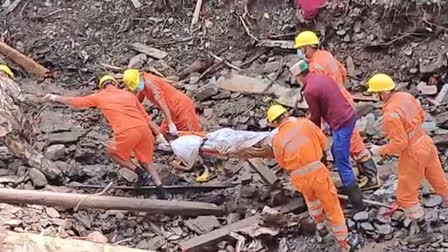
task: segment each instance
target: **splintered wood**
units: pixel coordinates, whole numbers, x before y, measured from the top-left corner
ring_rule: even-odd
[[[0,230],[0,252],[16,252],[20,251],[23,252],[77,252],[81,251],[98,252],[154,252],[156,251],[143,250],[105,244],[96,243],[88,241],[58,238],[27,233],[17,233],[4,230]]]
[[[133,43],[130,45],[132,49],[141,53],[143,53],[149,56],[150,57],[157,59],[161,59],[165,58],[168,54],[168,53],[158,49],[151,47],[145,45],[141,43]]]
[[[46,77],[49,72],[49,70],[38,63],[32,59],[26,56],[15,49],[6,44],[2,42],[0,42],[0,53],[4,55],[6,57],[10,59],[21,66],[28,72],[36,75],[40,77]]]

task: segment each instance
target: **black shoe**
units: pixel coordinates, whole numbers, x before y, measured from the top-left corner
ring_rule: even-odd
[[[139,187],[143,186],[148,185],[151,179],[152,179],[149,173],[141,168],[142,167],[138,167],[136,170],[136,172],[138,176],[137,186]]]
[[[432,243],[435,239],[435,238],[431,229],[430,224],[430,223],[426,221],[424,217],[420,218],[422,219],[417,220],[417,224],[420,230],[421,231],[417,234],[413,236],[409,237],[408,242],[410,244],[417,246],[427,243]]]
[[[157,189],[156,194],[158,199],[163,200],[170,200],[172,198],[171,195],[172,194],[169,194],[163,186],[164,185],[160,185],[156,187],[158,188]]]
[[[363,175],[367,176],[368,181],[367,179],[366,183],[360,184],[361,189],[364,190],[375,190],[381,187],[381,181],[378,176],[377,173],[377,168],[372,158],[368,159],[368,160],[361,163],[360,164]]]
[[[346,186],[343,186],[342,190],[344,195],[345,193],[348,197],[348,200],[355,212],[354,213],[364,210],[368,206],[363,202],[363,198],[362,193],[356,181]]]

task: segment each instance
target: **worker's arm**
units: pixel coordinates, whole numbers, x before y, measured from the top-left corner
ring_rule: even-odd
[[[164,115],[166,119],[168,124],[172,124],[173,122],[172,117],[167,104],[166,99],[161,89],[154,83],[150,80],[146,79],[144,79],[145,84],[147,88],[151,88],[150,89],[154,95],[154,98],[157,103],[156,105],[159,105],[159,107]]]
[[[137,106],[140,111],[147,122],[149,127],[151,130],[153,135],[157,137],[158,136],[161,134],[159,126],[155,123],[153,122],[151,118],[148,114],[143,106],[140,102],[141,101],[137,101]]]
[[[322,130],[313,123],[310,122],[309,124],[312,126],[310,126],[313,133],[317,138],[322,149],[322,150],[326,151],[328,146],[327,145],[327,139],[325,135]]]
[[[343,82],[342,84],[345,88],[345,83],[347,80],[347,71],[343,64],[337,60],[336,60],[338,64],[339,71],[341,75]]]
[[[98,105],[98,94],[94,94],[86,96],[80,97],[72,97],[55,95],[51,94],[47,94],[44,98],[45,101],[52,101],[60,103],[80,109],[86,108],[95,107]]]
[[[317,89],[314,89],[309,91],[307,90],[304,92],[305,96],[309,109],[310,114],[309,119],[316,124],[316,126],[320,128],[321,126],[321,115],[320,102],[318,94],[316,94]]]
[[[381,155],[399,155],[402,151],[406,149],[408,145],[408,136],[405,131],[402,122],[401,122],[399,114],[395,112],[387,112],[384,116],[383,126],[383,130],[386,136],[390,139],[389,143],[380,147],[379,151]]]

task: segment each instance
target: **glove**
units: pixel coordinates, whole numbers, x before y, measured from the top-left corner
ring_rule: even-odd
[[[176,127],[174,123],[171,123],[168,125],[169,129],[169,133],[174,136],[178,135],[178,132]]]
[[[380,150],[381,146],[376,145],[372,145],[370,148],[370,152],[371,152],[373,156],[379,156],[381,155]]]
[[[171,147],[169,143],[164,137],[162,134],[159,134],[156,138],[156,143],[158,144],[158,148],[161,150],[166,151],[170,151],[171,149]]]
[[[59,95],[50,94],[46,94],[43,99],[45,100],[43,101],[56,101],[56,100],[58,96]]]

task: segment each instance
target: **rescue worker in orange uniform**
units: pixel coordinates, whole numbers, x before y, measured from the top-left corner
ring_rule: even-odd
[[[391,77],[385,74],[376,74],[368,80],[369,92],[376,93],[384,103],[382,111],[383,119],[383,131],[390,141],[388,144],[380,146],[374,146],[370,149],[373,155],[399,155],[398,176],[398,185],[396,193],[396,197],[398,204],[404,211],[407,217],[417,222],[421,231],[420,238],[431,240],[429,223],[425,219],[424,211],[419,202],[419,195],[418,191],[424,179],[427,179],[437,194],[443,198],[444,205],[448,207],[448,181],[442,167],[438,156],[438,152],[431,138],[425,132],[422,126],[424,119],[424,112],[419,103],[411,94],[403,92],[394,92],[395,84]]]
[[[10,79],[13,79],[14,78],[14,74],[10,68],[6,65],[5,64],[1,64],[0,67],[0,75],[6,77]]]
[[[160,129],[163,133],[168,132],[172,135],[177,135],[178,131],[193,131],[197,132],[201,131],[201,127],[200,122],[195,110],[195,104],[190,98],[174,87],[164,79],[145,72],[141,73],[135,69],[129,69],[124,72],[123,81],[127,88],[132,91],[137,90],[138,99],[142,102],[145,97],[151,101],[151,103],[161,110],[164,116]]]
[[[319,39],[315,33],[310,31],[303,31],[297,35],[295,42],[295,46],[298,50],[299,58],[303,59],[307,58],[310,72],[324,74],[334,80],[341,90],[343,95],[350,104],[355,108],[355,104],[352,96],[344,86],[347,79],[347,72],[344,66],[329,52],[325,50],[317,49],[320,43]],[[381,186],[381,182],[377,174],[377,167],[365,145],[359,132],[355,127],[351,138],[350,149],[351,156],[359,163],[360,169],[360,173],[368,179],[359,182],[360,187],[365,190],[377,189]]]
[[[108,146],[107,151],[111,158],[120,165],[129,169],[137,173],[139,177],[139,182],[141,186],[147,183],[149,178],[148,173],[152,176],[154,182],[158,189],[158,197],[164,199],[167,197],[167,193],[163,187],[159,176],[156,170],[152,165],[154,144],[154,138],[151,129],[157,130],[158,126],[153,123],[142,105],[133,93],[115,87],[119,83],[111,76],[107,75],[102,77],[99,83],[100,92],[91,95],[80,97],[70,97],[48,94],[44,98],[45,101],[57,102],[80,109],[94,107],[100,109],[110,124],[114,133],[114,137]],[[138,166],[131,161],[131,157],[132,151],[141,166]],[[159,140],[162,135],[156,131]]]
[[[343,213],[337,195],[337,191],[330,177],[327,167],[321,162],[326,144],[326,138],[322,131],[311,121],[305,118],[299,118],[289,117],[285,108],[280,105],[272,105],[267,112],[267,118],[270,124],[277,128],[271,134],[274,157],[282,168],[290,174],[292,184],[297,190],[303,194],[310,214],[316,223],[319,237],[324,237],[329,233],[325,226],[325,219],[327,218],[330,224],[330,230],[336,239],[341,251],[350,251],[350,246],[348,240],[348,231]]]

